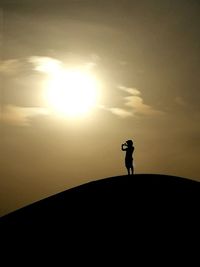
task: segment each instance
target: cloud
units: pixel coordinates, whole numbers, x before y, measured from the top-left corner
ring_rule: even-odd
[[[28,59],[28,60],[32,65],[33,63],[34,69],[36,71],[48,74],[53,74],[53,75],[57,72],[61,71],[65,69],[65,63],[57,59],[49,57],[35,56],[33,56]],[[86,60],[86,58],[84,62],[81,62],[81,59],[79,59],[79,63],[77,64],[79,68],[83,68],[85,70],[91,70],[97,66],[97,61],[101,60],[100,59],[97,55],[91,55],[91,60]],[[72,61],[73,62],[72,58],[68,58],[69,62],[68,63]],[[75,57],[77,56],[73,55],[75,59]]]
[[[30,63],[32,63],[34,66],[34,70],[45,73],[50,74],[60,70],[62,66],[62,62],[56,59],[48,57],[33,56],[28,59]]]
[[[42,73],[49,74],[54,74],[58,71],[62,70],[64,67],[64,63],[56,58],[40,56],[32,56],[28,58],[14,59],[0,60],[0,74],[11,76],[21,73],[27,73],[25,72],[30,71],[34,70]],[[97,63],[100,59],[96,54],[92,55],[91,56],[90,60],[85,60],[85,62],[82,62],[81,67],[87,69],[85,70],[90,70],[96,67]],[[69,57],[69,61],[72,60]]]
[[[35,66],[39,66],[38,64],[36,65],[36,59],[39,58],[46,58],[44,57],[33,57],[35,56],[28,58],[16,58],[12,59],[0,60],[0,74],[7,76],[23,75],[29,73],[37,67]],[[38,61],[39,63],[39,60]]]
[[[131,112],[124,109],[115,107],[111,108],[106,107],[103,105],[98,105],[99,108],[110,112],[122,118],[125,118],[133,116],[133,114]]]
[[[120,85],[119,87],[118,85],[118,89],[124,92],[128,93],[128,96],[124,96],[123,99],[123,108],[119,107],[103,108],[118,116],[122,118],[133,117],[133,116],[142,115],[148,116],[153,115],[159,115],[164,114],[164,112],[159,110],[154,109],[152,106],[145,104],[141,96],[141,92],[137,89],[135,88],[131,88]]]
[[[7,75],[14,75],[18,73],[20,71],[24,64],[25,63],[18,59],[10,59],[6,60],[0,60],[0,74]]]
[[[32,118],[40,115],[44,115],[48,114],[48,112],[45,108],[35,107],[23,107],[11,105],[7,105],[3,107],[0,116],[0,122],[11,125],[20,126],[29,126]]]
[[[141,95],[140,91],[138,89],[132,88],[127,87],[123,86],[120,85],[118,88],[119,89],[122,91],[126,92],[132,95]]]
[[[87,70],[91,70],[97,66],[98,65],[94,62],[87,62],[85,65],[85,69]]]
[[[141,97],[137,96],[128,96],[126,97],[125,98],[125,105],[129,107],[133,110],[135,114],[146,115],[150,115],[161,114],[159,115],[163,114],[163,112],[155,109],[152,107],[148,105],[143,103],[143,99]]]
[[[122,118],[125,118],[133,116],[133,113],[130,111],[125,110],[120,108],[112,108],[108,109],[114,114],[117,115]]]

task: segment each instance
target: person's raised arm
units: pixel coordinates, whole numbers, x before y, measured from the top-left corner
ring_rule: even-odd
[[[125,149],[124,146],[126,144],[122,144],[121,146],[121,150],[124,151],[126,151],[126,147]]]

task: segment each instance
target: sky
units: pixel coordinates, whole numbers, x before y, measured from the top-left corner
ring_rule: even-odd
[[[134,153],[135,173],[155,173],[179,176],[200,181],[200,166],[199,162],[200,146],[200,80],[199,76],[200,62],[200,1],[173,0],[137,0],[50,0],[3,0],[0,4],[0,100],[1,107],[0,120],[0,215],[4,214],[38,200],[67,189],[96,179],[126,174],[124,163],[124,154],[121,150],[121,144],[131,138],[134,142],[135,149]],[[57,72],[72,68],[77,69],[90,74],[98,82],[98,101],[85,116],[72,117],[59,114],[45,99],[44,92]],[[60,80],[54,89],[59,90]]]

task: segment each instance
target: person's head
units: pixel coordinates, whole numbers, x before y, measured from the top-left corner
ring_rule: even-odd
[[[133,141],[131,140],[127,140],[126,142],[128,146],[133,146]]]

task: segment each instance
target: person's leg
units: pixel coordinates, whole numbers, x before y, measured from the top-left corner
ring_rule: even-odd
[[[134,169],[132,165],[131,170],[132,176],[134,173]]]
[[[132,158],[131,167],[131,172],[133,176],[134,173],[134,167],[133,160]]]
[[[127,167],[128,175],[130,175],[130,169],[128,168]]]

